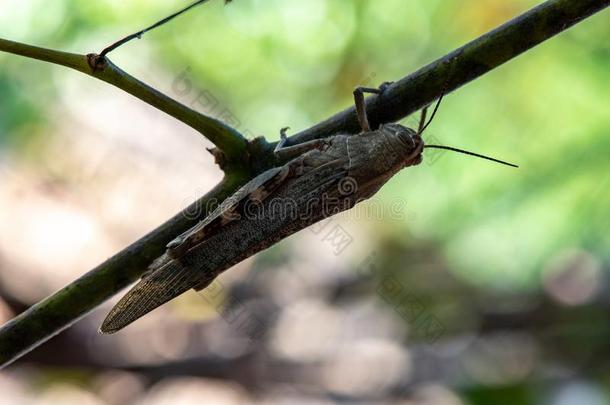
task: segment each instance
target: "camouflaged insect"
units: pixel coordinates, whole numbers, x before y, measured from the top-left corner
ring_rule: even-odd
[[[206,287],[223,271],[284,238],[329,216],[350,208],[375,194],[385,182],[401,169],[421,163],[424,142],[416,131],[397,124],[387,124],[374,131],[367,130],[355,135],[342,134],[296,146],[277,150],[278,154],[286,156],[297,150],[309,149],[282,166],[271,169],[259,175],[243,186],[200,223],[168,244],[166,253],[152,264],[144,277],[119,301],[106,318],[100,330],[104,333],[114,333],[154,309],[190,289],[200,290]],[[256,204],[256,215],[247,215],[248,204]],[[356,100],[364,100],[360,92]]]
[[[191,289],[200,290],[205,288],[223,271],[288,236],[332,215],[351,208],[356,204],[371,197],[395,174],[403,168],[420,164],[425,146],[421,135],[431,120],[425,125],[425,108],[417,131],[398,124],[384,124],[374,131],[370,129],[365,109],[363,92],[382,93],[383,85],[380,89],[358,88],[354,92],[358,117],[363,132],[353,135],[340,134],[331,137],[277,150],[281,158],[296,156],[285,164],[262,173],[243,186],[200,223],[168,244],[166,253],[152,263],[145,275],[113,308],[101,326],[101,333],[114,333],[161,305]],[[426,147],[441,147],[434,144]]]

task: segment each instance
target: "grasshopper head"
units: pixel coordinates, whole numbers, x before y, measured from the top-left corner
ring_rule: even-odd
[[[396,123],[382,125],[380,129],[388,138],[400,159],[401,168],[417,165],[422,162],[422,154],[424,147],[424,141],[419,133],[412,129]]]

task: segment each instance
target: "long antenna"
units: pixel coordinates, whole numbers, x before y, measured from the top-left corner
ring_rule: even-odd
[[[445,94],[443,90],[436,104],[432,114],[430,118],[426,124],[418,131],[419,135],[422,135],[423,133],[431,123],[435,116],[439,108]],[[425,118],[426,113],[426,109],[424,109],[422,113],[421,121],[420,124],[420,128],[422,123]]]
[[[452,147],[440,145],[425,145],[424,148],[431,148],[447,150],[465,154],[488,160],[509,166],[518,168],[520,166],[497,159],[487,156],[468,151]]]
[[[127,36],[103,49],[99,56],[101,60],[109,53],[128,42],[136,38],[141,38],[141,36],[147,32],[152,30],[170,21],[176,17],[186,12],[195,7],[210,0],[199,0],[186,7],[168,16],[148,27],[142,30]],[[232,0],[225,0],[225,4],[230,2]]]

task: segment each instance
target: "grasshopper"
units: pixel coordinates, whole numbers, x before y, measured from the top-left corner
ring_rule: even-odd
[[[431,147],[456,151],[514,166],[506,162],[454,148],[436,145],[425,145],[421,136],[436,114],[442,95],[438,101],[430,120],[426,123],[426,107],[422,110],[418,131],[395,123],[385,124],[371,131],[365,108],[364,93],[381,94],[390,83],[384,83],[379,89],[359,87],[354,92],[357,115],[362,131],[357,134],[338,134],[327,138],[310,141],[296,146],[283,147],[286,140],[285,129],[281,131],[282,139],[275,151],[276,155],[286,163],[262,173],[239,189],[201,222],[169,243],[166,252],[151,264],[143,277],[112,309],[100,328],[100,333],[114,333],[163,304],[191,289],[202,290],[225,270],[296,232],[328,217],[351,208],[356,204],[371,197],[393,176],[402,169],[420,164],[424,148]]]

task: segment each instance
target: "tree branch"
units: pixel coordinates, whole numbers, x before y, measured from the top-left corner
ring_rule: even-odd
[[[27,57],[68,67],[113,85],[166,113],[200,132],[227,156],[228,160],[240,160],[246,151],[247,142],[243,136],[235,129],[214,118],[207,116],[184,105],[133,77],[116,66],[107,58],[100,58],[96,54],[82,55],[47,49],[7,40],[0,38],[0,50]]]
[[[550,0],[541,5],[392,85],[381,98],[375,97],[368,99],[369,116],[373,124],[395,121],[434,101],[443,90],[449,92],[478,77],[609,5],[610,0]],[[5,366],[66,328],[139,277],[151,261],[162,253],[167,242],[193,225],[198,221],[179,214],[173,218],[68,286],[24,312],[0,328],[0,367]],[[10,52],[67,66],[111,83],[173,115],[179,110],[185,110],[180,119],[193,127],[201,125],[189,110],[125,74],[109,63],[101,72],[93,72],[86,56],[63,53],[0,40],[0,49]],[[309,129],[290,138],[292,144],[327,136],[343,131],[354,132],[358,129],[355,110],[350,108]],[[249,169],[231,174],[197,203],[203,206],[211,199],[223,200],[256,171]],[[224,135],[233,133],[231,129],[204,116],[201,120],[216,131],[214,138],[221,149],[235,152],[246,149],[244,138]],[[268,157],[270,148],[261,148],[260,157]]]
[[[387,88],[381,96],[374,96],[367,98],[367,114],[373,129],[380,124],[397,121],[413,113],[430,104],[443,93],[447,94],[490,71],[610,5],[610,0],[549,0],[497,28],[396,82]],[[333,135],[340,132],[356,133],[360,130],[355,109],[353,106],[315,125],[288,138],[287,146]]]

